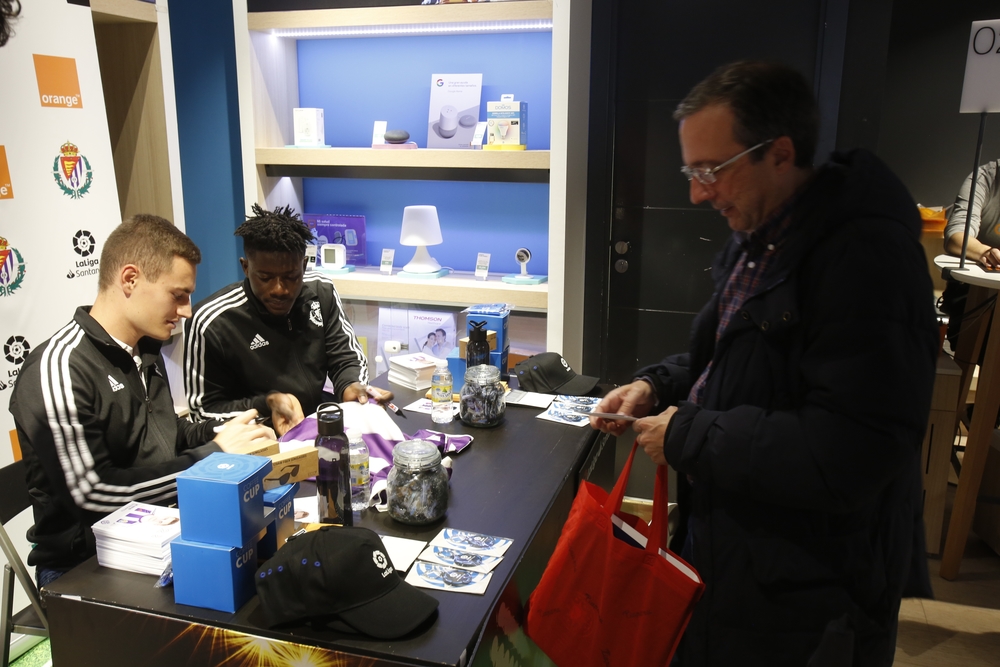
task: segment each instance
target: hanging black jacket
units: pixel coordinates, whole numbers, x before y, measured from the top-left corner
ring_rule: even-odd
[[[227,419],[252,407],[263,415],[271,414],[265,398],[270,391],[295,394],[307,416],[323,401],[323,387],[327,378],[331,379],[338,401],[347,386],[354,382],[368,383],[367,360],[344,310],[331,279],[316,272],[307,272],[302,289],[288,316],[273,316],[253,294],[248,279],[221,289],[198,304],[192,317],[186,324],[184,376],[190,411],[195,419]]]
[[[132,357],[89,315],[90,307],[80,307],[73,320],[42,345],[32,350],[21,370],[10,403],[27,471],[35,523],[26,536],[35,546],[28,556],[29,565],[65,568],[76,564],[96,553],[92,524],[132,500],[160,505],[176,502],[176,475],[220,448],[212,441],[214,421],[195,425],[176,416],[157,340],[141,338],[138,349],[146,388]]]
[[[685,551],[706,582],[706,593],[696,608],[681,649],[682,665],[806,665],[828,623],[847,617],[855,632],[855,665],[889,665],[893,661],[897,612],[902,594],[930,596],[924,549],[919,459],[929,411],[938,338],[932,307],[932,288],[919,238],[921,225],[917,209],[902,183],[872,154],[857,150],[821,167],[795,203],[787,244],[769,267],[759,290],[745,302],[716,343],[719,295],[742,249],[731,239],[714,264],[715,294],[693,323],[690,352],[637,372],[653,381],[662,405],[680,405],[664,438],[667,462],[693,479],[688,540]],[[688,391],[711,360],[701,406],[686,401]]]

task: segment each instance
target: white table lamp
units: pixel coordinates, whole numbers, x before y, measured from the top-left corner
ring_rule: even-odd
[[[429,253],[426,246],[441,244],[443,241],[436,206],[418,205],[404,207],[400,239],[400,243],[405,246],[415,246],[416,250],[412,259],[402,269],[403,274],[412,277],[423,277],[432,278],[439,277],[448,273]]]

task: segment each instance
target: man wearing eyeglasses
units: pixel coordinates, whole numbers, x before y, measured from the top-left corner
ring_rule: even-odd
[[[643,417],[633,424],[639,443],[656,464],[670,464],[692,485],[686,499],[687,533],[682,553],[708,584],[679,649],[681,665],[892,665],[898,612],[902,595],[931,596],[924,555],[919,459],[929,408],[937,345],[931,285],[919,239],[921,220],[905,187],[876,156],[862,150],[835,155],[824,166],[812,167],[818,132],[818,110],[809,85],[797,71],[773,63],[741,62],[720,68],[692,90],[676,109],[684,167],[693,204],[708,203],[726,218],[733,234],[713,264],[714,296],[694,320],[690,350],[638,371],[633,382],[609,393],[596,410]],[[621,435],[627,422],[594,417],[593,427]]]

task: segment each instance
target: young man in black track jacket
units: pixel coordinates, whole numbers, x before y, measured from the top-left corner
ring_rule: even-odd
[[[191,240],[167,221],[153,216],[137,216],[124,222],[108,237],[101,258],[98,295],[93,306],[78,308],[72,321],[28,355],[9,403],[27,468],[35,522],[27,537],[35,546],[28,557],[41,587],[97,552],[91,525],[130,501],[165,505],[176,500],[176,475],[212,452],[226,451],[272,434],[268,429],[250,423],[257,414],[249,410],[215,433],[216,421],[196,425],[176,416],[159,350],[160,342],[169,338],[182,317],[190,316],[190,298],[201,253]]]
[[[314,272],[306,272],[305,246],[313,239],[310,230],[288,206],[271,212],[254,205],[253,215],[234,232],[244,240],[245,257],[240,260],[246,279],[225,287],[198,304],[186,332],[184,376],[190,410],[195,419],[225,419],[249,407],[272,417],[275,430],[281,435],[314,411],[323,400],[367,401],[367,395],[390,401],[392,394],[368,386],[368,363],[331,279]],[[323,390],[327,378],[335,389],[332,397]]]

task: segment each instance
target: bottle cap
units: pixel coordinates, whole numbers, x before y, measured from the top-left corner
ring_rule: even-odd
[[[435,362],[436,367],[440,369],[442,368],[446,368],[448,367],[448,363],[447,359],[437,359]]]
[[[317,431],[319,436],[335,436],[344,434],[343,412],[341,407],[335,403],[323,403],[317,409]]]
[[[469,342],[486,342],[487,338],[486,321],[469,321]]]
[[[357,428],[350,428],[346,430],[346,434],[349,441],[354,442],[363,440],[362,431]]]

